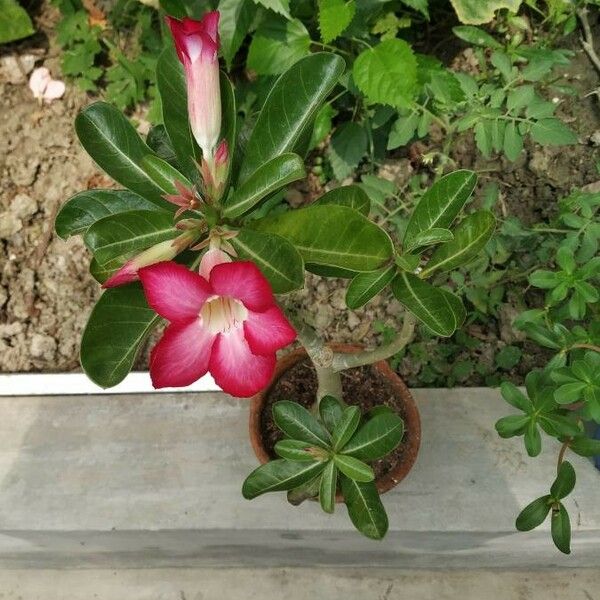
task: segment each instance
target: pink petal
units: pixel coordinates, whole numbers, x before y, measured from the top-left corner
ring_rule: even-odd
[[[207,251],[202,258],[199,268],[199,274],[208,281],[210,273],[214,266],[224,263],[232,261],[231,257],[220,249],[215,248]]]
[[[35,98],[41,98],[47,86],[51,79],[50,73],[48,69],[44,67],[40,67],[33,70],[29,80],[29,86]]]
[[[250,310],[262,312],[274,305],[275,300],[269,283],[254,263],[247,261],[237,261],[229,263],[225,263],[215,266],[210,273],[210,284],[215,293],[222,296],[230,296],[241,301]]]
[[[133,260],[129,260],[101,286],[103,289],[115,287],[129,283],[138,279],[138,268]]]
[[[184,266],[171,261],[167,262],[162,262],[140,269],[138,274],[143,286],[148,303],[158,314],[172,322],[184,322],[193,318],[198,317],[203,304],[213,293],[208,283],[201,277]]]
[[[207,372],[212,348],[216,336],[200,326],[200,320],[197,318],[185,323],[176,323],[168,326],[159,342],[152,350],[150,362],[150,372],[154,388],[173,387],[183,387],[193,383]]]
[[[273,375],[276,362],[275,355],[265,356],[258,356],[253,354],[244,337],[242,328],[231,331],[227,334],[220,334],[214,344],[211,355],[209,369],[216,382],[225,392],[237,397],[249,397],[264,389],[269,383]]]
[[[61,98],[65,92],[65,83],[59,80],[50,80],[44,92],[43,97],[45,100],[49,101]]]
[[[296,332],[290,324],[279,307],[274,306],[263,312],[257,312],[249,311],[248,316],[244,324],[244,334],[251,350],[255,354],[266,355],[273,354],[278,350],[293,342],[296,338]]]

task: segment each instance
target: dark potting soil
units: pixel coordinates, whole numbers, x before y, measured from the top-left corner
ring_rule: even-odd
[[[273,446],[285,436],[273,421],[272,410],[273,403],[284,400],[295,401],[309,410],[315,400],[317,389],[317,381],[315,369],[309,360],[305,358],[286,371],[275,382],[268,393],[261,417],[261,433],[266,450],[272,458],[277,458]],[[403,400],[398,397],[394,388],[387,379],[371,366],[366,366],[344,371],[342,377],[343,400],[348,404],[359,406],[363,415],[376,406],[385,405],[393,410],[406,421]],[[404,461],[404,455],[415,433],[407,429],[399,446],[387,456],[371,463],[377,479],[386,475]]]

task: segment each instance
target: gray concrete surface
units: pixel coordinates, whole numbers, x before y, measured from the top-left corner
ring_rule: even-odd
[[[312,502],[298,508],[288,506],[283,495],[271,495],[249,502],[239,495],[243,478],[256,464],[247,437],[247,403],[217,393],[172,395],[0,398],[0,567],[99,568],[199,567],[362,566],[409,568],[453,568],[596,567],[600,565],[600,475],[585,458],[570,456],[578,471],[578,486],[568,502],[573,518],[574,554],[567,558],[553,550],[547,530],[522,535],[513,531],[514,518],[523,504],[546,492],[555,472],[556,446],[546,437],[543,457],[530,461],[519,440],[501,441],[492,427],[495,419],[512,411],[493,390],[483,389],[416,390],[423,423],[422,449],[414,469],[400,486],[383,497],[390,519],[390,534],[380,543],[364,539],[352,531],[342,506],[333,517],[324,516]]]

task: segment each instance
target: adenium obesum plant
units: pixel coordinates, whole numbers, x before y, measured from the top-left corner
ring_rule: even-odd
[[[398,447],[403,435],[402,418],[383,406],[363,415],[358,408],[345,405],[340,372],[386,359],[407,346],[418,321],[436,335],[451,336],[467,316],[460,299],[447,287],[447,273],[477,256],[491,237],[496,222],[487,210],[474,210],[454,225],[473,193],[478,177],[468,170],[449,173],[434,183],[407,219],[402,238],[394,239],[370,217],[370,199],[357,184],[332,189],[308,206],[274,212],[268,209],[289,183],[305,178],[304,160],[316,115],[349,66],[337,55],[320,51],[302,58],[277,79],[255,120],[240,127],[233,85],[219,69],[218,12],[208,13],[201,21],[168,19],[176,46],[165,49],[156,67],[163,112],[163,124],[153,128],[144,141],[120,112],[102,101],[89,105],[76,118],[76,132],[89,155],[125,189],[86,190],[70,199],[57,215],[56,230],[63,239],[79,233],[92,254],[91,273],[106,288],[90,315],[81,343],[81,363],[89,378],[103,387],[115,386],[128,374],[145,339],[164,320],[167,326],[151,354],[150,373],[155,387],[188,385],[209,371],[222,389],[241,398],[265,389],[272,378],[277,352],[298,338],[315,366],[319,388],[311,411],[290,399],[275,406],[274,420],[286,437],[274,449],[281,458],[262,465],[244,482],[243,494],[250,499],[268,491],[287,491],[292,502],[318,497],[325,512],[333,511],[335,497],[343,499],[355,528],[371,538],[383,538],[389,526],[370,464]],[[345,355],[327,346],[287,295],[303,287],[306,271],[350,279],[345,302],[354,310],[388,288],[405,311],[396,339],[373,349]]]

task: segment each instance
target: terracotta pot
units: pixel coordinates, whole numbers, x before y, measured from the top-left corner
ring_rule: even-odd
[[[380,361],[371,365],[389,381],[403,405],[405,430],[408,434],[408,444],[403,455],[403,461],[383,477],[376,480],[377,490],[381,493],[385,493],[397,485],[410,471],[416,459],[420,445],[421,435],[421,426],[419,413],[413,397],[400,377],[391,369],[386,361]],[[284,373],[307,356],[306,351],[302,348],[298,348],[278,360],[273,378],[269,386],[264,390],[251,398],[249,421],[249,431],[252,448],[261,464],[267,463],[271,459],[264,445],[261,433],[261,416],[266,399],[272,387]],[[359,346],[340,344],[331,344],[332,349],[337,352],[353,353],[361,350]]]

